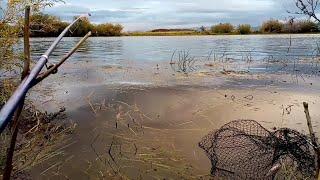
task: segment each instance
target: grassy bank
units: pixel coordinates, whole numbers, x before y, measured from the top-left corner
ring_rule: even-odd
[[[148,31],[146,32],[137,32],[123,33],[123,36],[193,36],[200,35],[198,36],[207,35],[240,35],[240,33],[234,33],[236,32],[230,33],[218,33],[206,32],[188,31],[178,31],[160,32],[154,32]],[[251,34],[255,34],[257,33],[253,33]]]
[[[122,35],[129,36],[177,36],[194,35],[201,35],[201,33],[194,31],[178,31],[162,32],[154,32],[148,31],[150,32],[139,32],[125,33]]]

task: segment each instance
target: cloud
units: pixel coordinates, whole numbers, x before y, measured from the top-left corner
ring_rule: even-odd
[[[70,21],[76,16],[90,12],[90,9],[82,6],[73,5],[69,4],[58,4],[60,5],[56,5],[53,7],[48,8],[44,10],[44,14],[45,13],[60,17],[62,20],[66,21]]]
[[[91,12],[92,16],[90,20],[95,23],[111,22],[112,23],[120,23],[124,25],[126,30],[132,31],[135,30],[146,30],[154,28],[196,27],[203,25],[207,26],[221,22],[229,22],[235,24],[247,23],[256,26],[260,24],[264,21],[271,18],[284,18],[290,15],[286,12],[287,8],[292,8],[293,3],[292,0],[230,0],[226,1],[218,0],[140,0],[119,0],[115,1],[107,0],[91,0],[89,3],[84,0],[68,0],[66,4],[60,4],[51,8],[46,9],[44,12],[58,16],[62,19],[70,22],[74,16],[85,13]]]
[[[89,8],[84,7],[75,5],[67,4],[66,5],[62,4],[63,5],[57,5],[53,7],[45,9],[44,12],[53,15],[60,17],[62,20],[66,21],[70,21],[72,20],[74,16],[78,16],[82,14],[91,13],[91,15],[90,20],[94,23],[112,22],[115,23],[124,23],[128,21],[130,21],[131,18],[143,13],[143,11],[147,9],[145,8],[141,8],[119,9],[114,9],[96,10],[92,10]]]

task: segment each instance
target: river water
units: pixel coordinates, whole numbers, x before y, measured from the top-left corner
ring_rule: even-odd
[[[220,55],[224,54],[230,58],[240,59],[244,56],[250,55],[253,59],[258,60],[271,56],[277,58],[285,56],[300,57],[311,57],[316,55],[317,44],[320,39],[320,35],[312,34],[285,35],[254,35],[244,36],[238,35],[222,36],[204,36],[152,37],[92,37],[80,48],[79,52],[72,57],[70,61],[92,61],[99,65],[110,65],[115,64],[120,65],[124,65],[128,60],[136,62],[149,62],[166,61],[170,60],[172,53],[176,50],[182,50],[189,51],[191,55],[199,58],[208,56],[209,53]],[[42,54],[50,45],[54,38],[34,38],[32,41],[32,50],[34,59]],[[64,39],[51,58],[54,62],[55,58],[64,54],[81,38],[69,38]]]
[[[174,51],[188,52],[197,59],[204,60],[212,50],[209,60],[216,55],[230,58],[235,62],[240,61],[249,56],[257,62],[264,62],[265,58],[293,60],[317,57],[317,44],[320,35],[259,35],[239,36],[194,36],[172,37],[92,37],[60,68],[58,73],[45,80],[30,96],[38,107],[55,110],[62,106],[66,107],[68,119],[78,125],[66,146],[61,147],[62,154],[32,168],[31,175],[36,179],[181,179],[211,179],[210,174],[211,163],[197,143],[210,132],[233,120],[242,119],[254,119],[268,129],[285,127],[296,129],[305,134],[307,130],[302,104],[303,101],[309,102],[315,130],[318,134],[320,120],[319,108],[320,104],[319,93],[320,85],[318,76],[320,72],[317,64],[289,66],[286,60],[275,65],[280,70],[273,73],[253,73],[253,68],[267,70],[264,64],[260,66],[247,65],[245,71],[238,72],[228,71],[239,66],[223,61],[217,64],[207,65],[208,61],[197,64],[198,69],[189,74],[176,71],[169,63]],[[50,58],[49,62],[53,63],[59,60],[81,38],[65,38]],[[32,38],[32,56],[35,60],[49,47],[54,38]],[[285,74],[286,71],[293,74]]]

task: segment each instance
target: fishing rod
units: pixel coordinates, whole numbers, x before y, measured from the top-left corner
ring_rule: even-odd
[[[63,38],[77,22],[81,20],[86,17],[91,16],[89,13],[80,16],[76,19],[68,26],[67,26],[51,45],[47,51],[40,57],[28,76],[24,78],[20,85],[17,88],[13,94],[9,99],[5,105],[3,107],[0,112],[0,133],[2,133],[8,124],[10,122],[15,111],[19,105],[23,100],[25,98],[26,94],[33,86],[37,84],[37,78],[43,67],[47,64],[49,57],[60,42]]]

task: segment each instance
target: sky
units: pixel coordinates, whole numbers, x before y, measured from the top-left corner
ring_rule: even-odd
[[[212,26],[213,24],[229,22],[235,25],[242,24],[250,24],[253,26],[259,26],[262,22],[271,18],[278,19],[284,19],[290,17],[286,10],[294,11],[294,4],[293,0],[65,0],[65,3],[58,3],[53,7],[45,9],[45,13],[58,16],[65,21],[71,21],[74,16],[89,12],[92,14],[90,21],[97,24],[106,22],[115,23],[119,23],[123,25],[126,31],[138,31],[149,30],[159,28],[193,28],[202,26]]]

